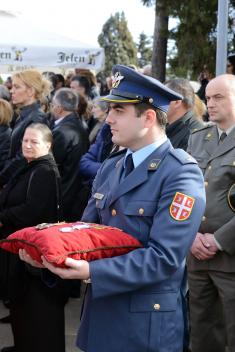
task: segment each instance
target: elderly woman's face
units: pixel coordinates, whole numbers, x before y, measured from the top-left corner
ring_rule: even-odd
[[[92,108],[92,113],[94,117],[95,118],[100,121],[104,121],[106,119],[107,115],[107,113],[103,111],[100,107],[100,106],[95,103],[94,104]]]
[[[12,84],[11,95],[12,93],[12,100],[13,104],[21,106],[23,106],[31,104],[34,99],[34,92],[33,88],[27,86],[23,81],[16,77],[13,77]]]
[[[22,149],[23,155],[26,159],[29,162],[38,158],[44,156],[48,154],[51,146],[51,143],[47,142],[44,140],[42,132],[38,130],[28,127],[25,132],[22,143]]]

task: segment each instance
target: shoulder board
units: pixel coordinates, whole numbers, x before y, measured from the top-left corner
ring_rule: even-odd
[[[206,126],[203,126],[197,129],[195,129],[190,133],[193,134],[194,134],[203,130],[204,130],[214,127],[215,125],[216,124],[210,122],[206,124],[204,125]]]
[[[197,161],[190,155],[182,149],[174,149],[170,150],[169,154],[175,158],[178,161],[182,164],[186,164],[190,163],[197,164]]]

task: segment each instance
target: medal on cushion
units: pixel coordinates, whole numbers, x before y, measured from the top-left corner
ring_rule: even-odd
[[[64,233],[71,232],[73,231],[73,227],[62,227],[64,228],[60,228],[59,231]]]
[[[71,227],[74,229],[77,229],[78,230],[86,228],[90,228],[90,225],[85,223],[80,223],[82,224],[77,224]]]
[[[59,222],[57,223],[42,223],[35,226],[36,229],[39,230],[45,229],[53,226],[58,226],[66,223],[64,222]]]
[[[65,233],[68,232],[73,232],[73,230],[78,230],[90,228],[90,225],[86,223],[81,223],[83,222],[76,224],[72,226],[64,227],[63,227],[58,230]]]

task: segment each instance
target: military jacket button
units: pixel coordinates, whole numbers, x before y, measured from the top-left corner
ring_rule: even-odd
[[[116,216],[117,213],[115,209],[111,209],[113,210],[111,212],[112,216]]]
[[[208,170],[211,170],[212,166],[210,164],[208,167]]]
[[[208,182],[206,180],[204,183],[205,187],[209,186],[208,185]]]
[[[160,304],[156,303],[156,305],[155,303],[153,307],[154,309],[155,310],[160,310]]]
[[[206,217],[204,215],[202,218],[202,221],[205,221],[206,219]]]
[[[139,215],[143,215],[144,214],[144,210],[145,209],[141,208],[139,210]]]

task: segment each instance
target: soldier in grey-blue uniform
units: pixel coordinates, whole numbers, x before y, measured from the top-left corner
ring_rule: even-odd
[[[181,287],[185,269],[185,258],[197,232],[205,206],[204,184],[202,174],[195,160],[182,150],[174,150],[165,134],[166,112],[171,100],[178,100],[182,97],[164,86],[160,82],[121,65],[116,65],[113,70],[113,87],[109,96],[102,98],[111,104],[107,121],[110,126],[114,143],[127,148],[110,157],[103,163],[94,182],[92,196],[83,216],[83,221],[99,223],[118,227],[140,240],[144,247],[121,256],[97,260],[92,262],[78,261],[68,258],[66,262],[70,269],[56,268],[44,260],[44,265],[53,272],[64,278],[90,279],[85,297],[78,339],[79,348],[87,352],[118,352],[122,351],[135,352],[181,352],[183,348],[183,334],[184,330],[182,304]]]

